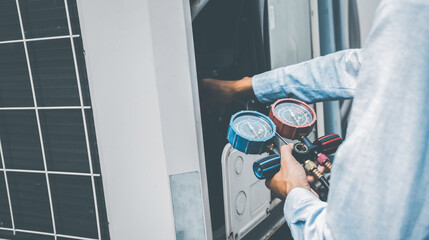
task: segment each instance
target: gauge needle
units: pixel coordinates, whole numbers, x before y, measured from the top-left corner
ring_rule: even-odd
[[[252,130],[255,135],[255,136],[259,136],[251,124],[247,121],[246,122],[251,130]]]
[[[296,122],[297,126],[299,123],[299,122],[295,115],[290,109],[289,107],[288,109],[290,112],[292,116]]]

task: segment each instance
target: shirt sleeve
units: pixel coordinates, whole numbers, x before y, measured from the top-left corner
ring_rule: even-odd
[[[326,209],[327,203],[323,202],[307,189],[301,188],[295,188],[291,190],[286,199],[284,207],[284,215],[291,231],[292,235],[295,240],[308,239],[332,239],[331,233],[326,223]]]
[[[312,102],[329,100],[348,99],[354,97],[356,82],[361,63],[361,49],[348,49],[313,59],[308,61],[293,65],[268,71],[264,73],[253,76],[252,81],[253,91],[260,102],[273,102],[278,99],[287,97],[291,97],[299,99],[305,102]]]

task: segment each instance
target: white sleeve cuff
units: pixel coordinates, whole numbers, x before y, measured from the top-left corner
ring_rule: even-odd
[[[316,197],[312,192],[307,189],[303,188],[293,188],[289,193],[286,198],[285,204],[284,207],[284,212],[286,220],[289,223],[295,223],[297,220],[297,214],[295,213],[301,209],[303,204],[313,201],[322,201]]]

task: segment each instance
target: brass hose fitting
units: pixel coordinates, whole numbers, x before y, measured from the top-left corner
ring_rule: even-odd
[[[330,171],[332,171],[332,164],[328,161],[324,163],[324,167],[325,167]]]
[[[317,166],[314,162],[310,160],[306,160],[304,163],[304,168],[310,173],[318,179],[319,179],[324,176],[318,171]]]
[[[307,171],[317,178],[321,183],[324,186],[328,189],[329,189],[329,183],[323,175],[318,171],[317,166],[314,162],[310,160],[306,160],[304,163],[304,167],[306,170]]]

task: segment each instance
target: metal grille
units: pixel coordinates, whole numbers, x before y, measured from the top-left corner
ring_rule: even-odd
[[[100,173],[85,64],[76,4],[75,0],[42,1],[34,0],[2,0],[0,4],[0,154],[1,158],[0,179],[0,237],[14,239],[109,239],[105,206]]]

